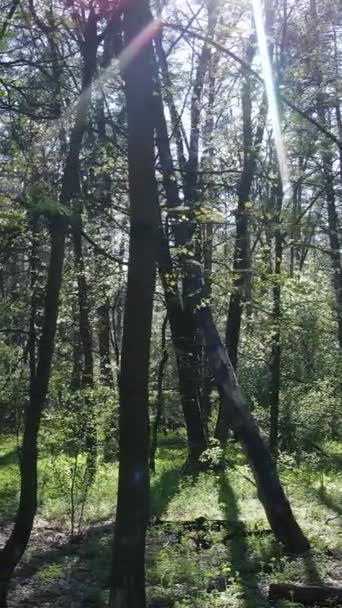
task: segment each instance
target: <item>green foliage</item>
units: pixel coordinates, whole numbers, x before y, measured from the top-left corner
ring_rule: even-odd
[[[323,440],[340,439],[342,435],[342,426],[338,423],[340,415],[340,406],[339,386],[340,382],[332,378],[326,379],[313,382],[311,388],[304,392],[302,387],[296,387],[287,392],[287,400],[281,422],[281,432],[283,439],[283,445],[288,449],[292,446],[297,452],[313,450],[315,444],[319,444]]]
[[[27,399],[26,386],[27,375],[25,370],[20,367],[21,359],[21,347],[9,346],[0,336],[0,372],[2,380],[0,387],[0,425],[2,432],[8,431],[13,432],[20,424],[22,417],[23,407]]]
[[[43,584],[47,584],[51,581],[59,577],[63,572],[63,568],[61,564],[55,563],[49,563],[42,566],[36,575],[36,579],[37,579]]]
[[[20,480],[18,462],[18,453],[15,438],[1,436],[0,459],[0,512],[4,521],[11,520],[12,515],[16,508],[17,504],[19,486]]]
[[[101,516],[103,511],[108,512],[108,501],[105,505],[97,503],[96,494],[102,486],[107,486],[107,500],[113,497],[116,469],[102,462],[104,456],[98,455],[98,447],[105,447],[105,432],[111,429],[109,419],[113,422],[113,414],[116,408],[113,390],[100,386],[94,389],[75,391],[63,387],[58,396],[58,402],[46,410],[44,417],[44,431],[41,443],[43,451],[50,456],[42,462],[41,479],[41,487],[48,486],[49,499],[45,501],[44,508],[52,514],[57,512],[60,516],[64,508],[64,518],[69,520],[71,535],[79,534],[90,517]],[[117,434],[113,427],[113,452]]]
[[[313,554],[296,559],[287,558],[271,535],[255,533],[268,527],[253,486],[246,478],[250,475],[240,449],[235,443],[229,443],[225,455],[226,467],[224,473],[200,473],[195,476],[185,475],[182,465],[186,454],[182,436],[162,437],[156,461],[156,474],[152,480],[153,514],[168,522],[169,533],[160,523],[148,529],[147,556],[147,589],[149,598],[157,603],[202,608],[265,608],[269,606],[258,589],[269,582],[291,580],[313,582],[320,577],[324,579],[334,566],[327,549],[341,550],[340,517],[342,512],[341,443],[331,442],[322,446],[325,456],[318,454],[318,460],[306,458],[298,465],[293,456],[281,457],[279,468],[288,495],[298,517],[313,545]],[[39,566],[32,583],[37,593],[56,593],[64,608],[61,584],[65,587],[67,605],[99,607],[107,596],[108,568],[111,552],[112,528],[109,524],[116,499],[117,467],[102,463],[99,459],[96,477],[85,506],[83,539],[80,544],[68,543],[54,552],[53,546],[38,556]],[[62,484],[70,489],[70,468],[73,463],[73,455],[51,453],[41,446],[39,467],[40,478],[38,523],[42,516],[51,523],[70,524],[68,513],[69,496]],[[0,488],[9,480],[19,479],[16,461],[15,439],[2,437],[0,460]],[[186,529],[182,522],[193,521],[199,517],[207,517],[206,532]],[[2,515],[13,508],[12,498],[4,493],[1,504]],[[225,527],[219,530],[212,529],[210,520],[227,520]],[[36,565],[37,555],[29,553],[26,560]],[[206,549],[197,548],[198,540],[210,542]],[[80,453],[81,462],[85,463],[86,453]],[[42,446],[46,430],[42,428]],[[221,592],[223,582],[227,589]]]
[[[213,438],[209,439],[209,445],[208,449],[203,452],[200,457],[200,461],[207,469],[215,470],[222,467],[223,461],[224,451],[221,446],[219,441]]]

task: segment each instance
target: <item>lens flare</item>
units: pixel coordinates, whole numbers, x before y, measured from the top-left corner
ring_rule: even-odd
[[[281,126],[273,77],[271,62],[267,43],[267,39],[265,30],[263,13],[261,4],[261,0],[252,0],[253,4],[253,11],[257,35],[261,63],[267,96],[268,97],[269,113],[272,126],[281,179],[283,187],[283,191],[287,190],[289,186],[289,174],[287,156]]]
[[[74,103],[70,105],[60,118],[53,120],[51,124],[45,129],[44,135],[40,140],[36,142],[36,146],[40,144],[44,141],[51,141],[52,137],[58,134],[60,130],[75,113],[86,101],[89,95],[91,87],[98,92],[102,88],[113,74],[119,70],[123,71],[137,55],[154,37],[157,33],[163,27],[163,21],[159,18],[149,22],[143,29],[130,43],[122,52],[119,57],[115,57],[106,68],[101,70],[98,76],[89,87],[87,90],[83,91]]]
[[[119,59],[119,64],[121,70],[125,69],[130,62],[137,56],[141,49],[149,43],[160,30],[163,24],[162,20],[159,18],[150,22],[146,26],[130,43],[122,52]]]

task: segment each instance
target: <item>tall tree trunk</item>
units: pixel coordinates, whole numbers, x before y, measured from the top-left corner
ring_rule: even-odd
[[[129,190],[131,211],[131,219],[128,276],[122,347],[120,381],[120,456],[117,512],[113,546],[113,556],[110,581],[110,597],[109,604],[111,608],[146,608],[145,585],[145,538],[149,512],[149,436],[148,391],[150,345],[155,274],[157,256],[159,227],[158,193],[154,172],[154,152],[153,55],[152,45],[145,30],[144,45],[134,49],[134,40],[150,22],[148,0],[130,1],[125,4],[123,24],[126,45],[130,45],[130,50],[122,55],[130,60],[125,69],[128,133]]]
[[[111,367],[110,344],[110,306],[109,299],[105,297],[105,301],[97,308],[98,324],[98,336],[99,348],[100,368],[101,380],[104,385],[110,388],[114,387]]]
[[[72,358],[73,362],[70,383],[70,389],[73,391],[79,391],[81,387],[82,359],[80,336],[79,330],[78,311],[75,310],[75,305],[73,305],[73,321],[75,325],[73,329],[72,344]]]
[[[225,340],[230,359],[235,370],[237,365],[243,301],[245,300],[245,288],[248,281],[247,273],[249,272],[249,233],[248,229],[249,217],[248,205],[257,161],[256,151],[260,145],[263,137],[264,115],[262,119],[261,131],[258,135],[258,141],[253,142],[252,115],[251,79],[250,73],[245,73],[241,96],[242,102],[243,124],[243,146],[244,158],[242,171],[238,186],[238,205],[236,215],[236,233],[234,249],[233,268],[235,278],[229,305]],[[256,49],[250,44],[247,55],[247,64],[251,65]],[[262,115],[266,108],[262,107],[261,111]]]
[[[172,129],[176,143],[178,164],[183,179],[186,171],[186,159],[184,149],[183,138],[182,119],[177,110],[172,91],[172,81],[170,76],[167,58],[162,42],[162,29],[160,34],[156,36],[155,43],[155,48],[159,66],[162,74],[164,89],[165,100],[170,113]]]
[[[24,552],[30,536],[37,507],[37,469],[38,449],[37,442],[41,416],[47,393],[53,352],[58,310],[58,303],[62,277],[64,254],[66,224],[64,217],[54,219],[51,225],[51,247],[46,292],[43,327],[38,350],[38,356],[36,373],[31,383],[29,403],[26,408],[24,422],[24,430],[20,462],[20,472],[21,476],[19,504],[13,529],[10,536],[0,554],[0,608],[6,608],[8,588],[13,572]]]
[[[201,410],[200,393],[200,361],[195,345],[196,327],[192,310],[182,306],[182,300],[179,292],[167,238],[161,235],[158,263],[161,280],[164,291],[173,344],[175,349],[180,395],[187,433],[188,441],[188,461],[191,466],[197,466],[200,456],[207,446],[207,442]],[[172,157],[160,87],[155,69],[157,93],[154,98],[157,141],[166,199],[168,209],[179,208],[181,204],[178,188],[178,183]],[[188,227],[180,224],[174,228],[175,243],[179,247],[184,246],[191,236]]]
[[[336,312],[337,324],[337,334],[339,347],[342,352],[342,271],[341,248],[339,232],[339,223],[336,202],[335,190],[333,182],[332,159],[330,153],[326,152],[323,159],[323,166],[325,182],[328,217],[329,239],[331,251],[331,255],[333,275],[333,285],[335,293]]]
[[[206,346],[208,360],[221,398],[226,418],[238,438],[241,442],[254,475],[258,491],[258,496],[264,507],[268,520],[277,540],[281,542],[290,553],[299,554],[309,549],[309,543],[296,522],[289,503],[284,493],[271,455],[261,436],[255,420],[242,396],[233,368],[226,350],[223,345],[212,317],[210,308],[205,304],[206,296],[204,282],[200,265],[189,259],[185,264],[187,294],[194,308],[199,329],[202,333]]]
[[[281,374],[281,323],[282,319],[281,300],[281,270],[283,250],[282,239],[282,234],[280,225],[283,195],[281,184],[280,182],[274,196],[273,211],[275,227],[274,233],[275,253],[273,284],[273,326],[272,343],[270,367],[271,376],[270,397],[270,450],[275,460],[278,454],[278,439],[280,390]]]
[[[214,124],[216,93],[216,76],[219,64],[219,54],[210,48],[210,55],[208,67],[208,99],[204,126],[203,131],[203,152],[201,162],[202,175],[201,175],[199,188],[202,201],[208,200],[210,205],[215,199],[215,178],[211,173],[215,156],[214,141]],[[204,276],[208,297],[211,298],[212,291],[211,287],[212,275],[213,249],[213,224],[210,220],[201,226],[201,250],[203,264]],[[211,413],[211,403],[212,381],[206,358],[204,346],[201,343],[201,357],[202,363],[201,376],[202,412],[206,429],[208,435],[208,424]],[[215,29],[218,15],[215,9],[215,4],[211,4],[211,11],[215,10],[216,14],[210,15],[210,19],[214,19],[212,31],[208,33],[212,37]],[[209,185],[205,184],[208,179]]]
[[[94,367],[93,354],[92,335],[89,316],[90,316],[90,311],[88,291],[88,287],[86,279],[82,243],[82,228],[81,209],[79,204],[75,201],[72,228],[72,232],[75,261],[75,267],[77,282],[78,305],[79,309],[78,314],[80,339],[82,348],[83,362],[82,377],[81,384],[82,388],[92,388],[94,383]]]
[[[327,142],[326,146],[322,147],[322,151],[321,155],[328,216],[329,242],[330,242],[333,277],[333,285],[335,293],[336,312],[337,322],[337,335],[340,350],[342,350],[342,268],[341,249],[338,213],[336,203],[336,197],[334,185],[333,166],[333,158],[331,148],[331,144]],[[313,77],[317,87],[316,101],[317,105],[317,113],[321,124],[326,128],[328,125],[326,106],[327,95],[324,90],[324,86],[322,68],[320,61],[322,60],[316,50],[321,48],[319,44],[321,36],[319,26],[319,17],[317,13],[317,9],[316,0],[310,0],[310,9],[311,25],[310,34],[312,39]],[[339,123],[339,116],[337,111],[337,115],[338,129],[341,125]],[[341,154],[341,149],[339,145],[339,151]]]
[[[157,379],[157,388],[156,411],[152,432],[150,455],[150,468],[151,472],[155,473],[155,457],[157,448],[158,432],[163,417],[164,411],[163,384],[164,374],[165,368],[169,357],[166,342],[166,332],[168,320],[168,316],[166,314],[162,325],[161,348],[161,353],[162,353],[158,368]]]
[[[175,346],[183,411],[188,435],[189,459],[191,466],[198,465],[198,459],[207,446],[207,433],[205,427],[205,414],[208,410],[209,391],[202,391],[202,347],[199,341],[192,310],[188,308],[186,299],[182,301],[180,293],[177,298],[172,296],[162,275],[173,341]],[[165,99],[169,108],[172,127],[176,142],[179,167],[182,175],[185,201],[192,211],[198,201],[198,187],[199,147],[201,108],[206,76],[211,56],[210,46],[204,41],[198,60],[191,98],[189,156],[187,161],[184,152],[182,122],[177,112],[172,93],[172,86],[166,57],[160,36],[156,41],[156,51],[165,87]],[[183,206],[178,189],[178,182],[173,163],[161,96],[160,85],[158,85],[156,104],[158,147],[168,208]],[[182,225],[174,226],[174,235],[176,246],[184,248],[191,239],[195,223],[189,222]],[[161,257],[159,265],[160,273],[174,278],[173,265],[170,255],[165,252],[166,244],[161,246]],[[212,0],[208,5],[208,19],[207,34],[209,38],[213,37],[218,17],[216,0]],[[178,291],[175,281],[173,290]],[[158,83],[158,75],[156,70],[156,80]],[[175,307],[172,312],[169,307]]]
[[[259,149],[263,139],[264,130],[267,108],[266,97],[263,97],[259,115],[259,124],[253,139],[252,117],[251,77],[246,67],[241,93],[243,120],[243,142],[244,158],[242,171],[238,186],[238,205],[236,213],[236,233],[234,246],[233,267],[234,278],[232,293],[230,299],[226,327],[225,343],[233,368],[237,370],[239,344],[243,307],[250,280],[249,231],[249,211],[248,207],[256,166]],[[222,444],[227,440],[228,430],[221,404],[219,411],[215,432],[215,436]],[[251,64],[255,52],[255,48],[251,41],[247,53],[247,65]]]
[[[8,588],[14,569],[21,559],[30,537],[37,506],[37,482],[38,436],[41,417],[47,394],[54,346],[65,249],[65,237],[67,225],[67,218],[62,214],[50,219],[51,242],[50,259],[47,280],[43,326],[38,351],[36,374],[30,386],[30,398],[25,414],[25,422],[20,464],[21,479],[19,504],[13,529],[10,536],[0,554],[0,608],[6,608]],[[79,159],[91,95],[91,86],[93,71],[89,69],[88,56],[84,56],[84,63],[82,89],[83,93],[77,108],[75,121],[70,138],[70,147],[63,174],[60,202],[66,208],[73,198],[79,196]],[[95,32],[96,48],[96,15],[91,11],[88,20],[88,32]]]
[[[37,290],[38,268],[38,250],[39,234],[37,218],[32,218],[32,242],[31,257],[30,278],[31,300],[31,305],[29,325],[28,354],[29,358],[30,380],[30,384],[33,383],[36,373],[36,352],[37,338],[36,334],[37,310],[39,303]]]
[[[201,118],[203,111],[203,98],[207,76],[209,71],[209,80],[212,54],[211,45],[204,41],[198,59],[192,92],[190,108],[190,124],[189,155],[183,180],[185,204],[189,207],[190,219],[194,211],[200,204],[202,198],[199,188],[200,143],[201,127]],[[192,321],[192,334],[188,340],[188,344],[190,360],[195,367],[195,373],[196,389],[198,396],[202,422],[205,427],[205,432],[207,435],[207,419],[210,408],[209,391],[204,390],[205,358],[203,354],[203,347],[197,331],[196,323]],[[214,38],[219,12],[217,0],[209,0],[207,4],[208,19],[206,37],[210,40]],[[194,228],[196,235],[194,249],[196,259],[200,262],[204,253],[201,246],[202,228],[194,223]],[[184,311],[190,320],[194,316],[191,309],[187,310],[188,306],[186,297],[183,301]],[[207,246],[206,253],[210,251]],[[207,262],[210,256],[206,256]]]
[[[80,388],[83,390],[84,402],[84,409],[82,415],[85,421],[85,445],[87,456],[85,476],[85,480],[86,484],[91,485],[95,479],[97,463],[97,439],[96,418],[92,401],[92,397],[88,390],[94,388],[94,368],[92,335],[89,316],[90,312],[88,289],[85,272],[82,243],[82,228],[81,205],[80,201],[75,200],[72,227],[72,233],[75,261],[75,268],[77,280],[79,335],[83,363],[82,367]]]

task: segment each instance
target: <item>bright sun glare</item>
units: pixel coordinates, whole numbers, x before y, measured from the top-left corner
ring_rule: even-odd
[[[264,19],[261,0],[252,0],[253,11],[255,22],[258,42],[260,58],[268,101],[269,114],[273,130],[273,134],[283,188],[284,194],[289,191],[289,176],[287,156],[283,138],[278,108],[271,63],[264,24]],[[98,87],[104,85],[120,64],[121,70],[124,69],[145,44],[149,42],[155,35],[162,25],[162,19],[156,19],[147,25],[144,29],[131,43],[123,52],[118,59],[114,59],[108,67],[99,74],[97,81]],[[75,110],[79,104],[82,104],[84,93],[73,106],[69,108],[62,118],[56,121],[51,125],[53,130],[58,130],[63,123]],[[51,134],[51,126],[49,130]]]
[[[288,189],[289,183],[289,176],[287,156],[283,138],[273,78],[272,69],[268,47],[266,34],[264,26],[264,18],[261,4],[261,0],[252,0],[253,6],[253,11],[255,22],[259,48],[260,57],[265,85],[268,101],[270,120],[271,120],[277,155],[284,193]]]

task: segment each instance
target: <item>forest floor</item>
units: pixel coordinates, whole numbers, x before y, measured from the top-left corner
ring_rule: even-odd
[[[152,478],[152,516],[147,538],[147,569],[148,595],[151,608],[264,608],[275,606],[282,608],[300,606],[291,602],[270,603],[267,599],[268,585],[272,582],[324,583],[342,586],[342,445],[332,444],[324,445],[324,453],[307,455],[298,466],[291,456],[282,456],[279,465],[283,483],[299,522],[310,539],[312,547],[310,554],[294,559],[286,556],[271,534],[242,453],[236,444],[231,444],[227,450],[224,471],[186,475],[183,468],[185,449],[181,439],[171,435],[162,439],[156,463],[156,473]],[[87,496],[84,523],[80,535],[70,539],[70,506],[65,476],[71,469],[60,462],[57,469],[46,455],[41,462],[41,483],[39,497],[39,512],[29,546],[13,581],[9,604],[10,608],[104,608],[107,596],[108,566],[110,562],[112,534],[111,513],[115,499],[116,465],[99,465],[98,477],[91,494]],[[7,439],[1,443],[0,458],[0,546],[5,541],[10,529],[11,516],[17,500],[18,478],[16,451],[11,440]],[[64,498],[59,492],[64,487]]]

